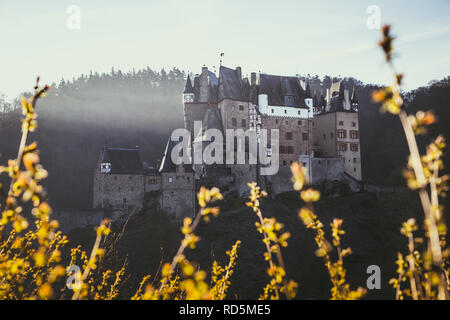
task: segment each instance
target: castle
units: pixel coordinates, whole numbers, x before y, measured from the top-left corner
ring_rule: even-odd
[[[229,129],[253,132],[259,138],[262,131],[267,128],[269,142],[272,129],[279,129],[278,149],[273,151],[271,145],[266,146],[268,158],[276,154],[279,160],[279,168],[275,175],[261,175],[262,164],[246,162],[242,164],[205,163],[195,164],[191,162],[175,165],[170,156],[176,142],[169,139],[162,162],[158,170],[145,165],[140,157],[139,149],[128,149],[104,147],[94,177],[94,207],[143,206],[156,206],[178,218],[194,215],[195,209],[195,191],[200,185],[217,186],[223,190],[237,192],[242,198],[248,191],[247,182],[256,181],[272,195],[292,190],[289,167],[292,162],[300,161],[307,170],[310,183],[317,184],[326,181],[346,180],[357,184],[361,179],[361,166],[358,113],[359,105],[353,88],[352,92],[341,82],[334,82],[323,97],[312,96],[309,83],[295,77],[251,73],[250,78],[243,78],[241,68],[231,69],[221,65],[218,77],[205,66],[200,74],[195,76],[194,81],[188,75],[183,95],[184,126],[190,134],[190,150],[197,148],[204,149],[210,139],[205,132],[211,129],[223,134]],[[247,161],[249,156],[247,141],[245,146],[233,146],[244,149]]]

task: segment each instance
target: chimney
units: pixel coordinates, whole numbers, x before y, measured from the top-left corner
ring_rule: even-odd
[[[257,73],[253,72],[251,74],[250,80],[250,84],[251,86],[255,86],[256,84],[256,74]]]
[[[236,72],[239,80],[242,80],[242,74],[241,67],[236,67]]]

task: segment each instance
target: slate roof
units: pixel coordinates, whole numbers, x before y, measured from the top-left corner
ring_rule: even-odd
[[[213,107],[208,109],[204,117],[202,124],[202,130],[200,131],[199,132],[195,138],[194,142],[199,142],[203,141],[203,135],[206,130],[211,129],[216,129],[220,130],[220,132],[224,133],[223,128],[222,117],[220,111],[217,107]]]
[[[183,93],[194,93],[194,88],[192,86],[191,80],[189,75],[188,75],[186,83],[185,89]]]
[[[268,94],[268,99],[269,105],[278,106],[285,106],[285,96],[292,96],[294,99],[293,107],[306,107],[304,99],[306,98],[306,94],[301,86],[298,77],[289,77],[272,75],[264,74],[260,74],[259,90],[259,94]]]
[[[209,98],[207,102],[211,104],[216,104],[225,99],[229,99],[239,101],[247,101],[257,104],[257,99],[259,94],[268,94],[269,105],[282,106],[286,105],[285,97],[289,96],[293,97],[293,102],[291,106],[299,108],[306,108],[305,98],[312,98],[311,89],[308,82],[305,90],[303,89],[298,78],[265,74],[259,74],[259,80],[257,86],[251,86],[247,78],[241,79],[241,75],[239,71],[224,66],[220,66],[218,78],[213,72],[208,71],[209,87]],[[200,95],[200,74],[194,78],[192,90],[189,81],[187,81],[185,91],[192,91],[195,95],[195,102],[199,103],[198,99]]]
[[[137,148],[114,148],[105,146],[103,150],[102,158],[102,162],[107,162],[111,163],[111,174],[143,174],[145,171],[141,158],[140,154],[140,150]]]
[[[245,96],[245,92],[243,83],[242,79],[240,79],[238,74],[236,70],[221,66],[219,71],[218,94],[218,100],[220,101],[224,99],[229,99],[243,101],[248,101],[248,96]]]
[[[171,154],[174,146],[180,143],[176,141],[172,141],[170,137],[169,137],[164,154],[159,170],[159,172],[175,172],[176,170],[176,166],[173,162],[171,158]],[[193,169],[191,164],[184,164],[185,173],[186,172],[193,172]]]

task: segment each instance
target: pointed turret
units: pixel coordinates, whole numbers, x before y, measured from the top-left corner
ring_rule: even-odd
[[[191,93],[192,93],[193,95],[194,91],[191,81],[190,76],[188,75],[185,88],[184,92],[183,92],[184,94]]]
[[[186,103],[193,103],[195,98],[195,92],[190,79],[190,76],[188,75],[184,92],[183,93],[183,102]]]

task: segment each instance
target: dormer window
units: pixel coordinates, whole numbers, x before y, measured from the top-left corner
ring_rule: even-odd
[[[101,163],[101,168],[100,166],[101,172],[102,173],[109,173],[111,170],[111,163]]]
[[[293,107],[294,105],[294,96],[291,96],[287,95],[289,96],[284,96],[284,102],[285,106],[289,107]]]

